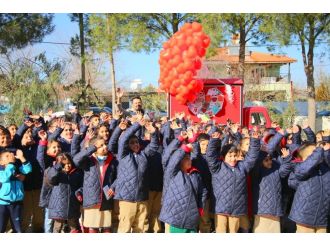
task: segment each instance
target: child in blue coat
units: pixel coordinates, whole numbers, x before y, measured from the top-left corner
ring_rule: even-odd
[[[31,164],[25,159],[21,150],[16,150],[16,157],[15,157],[13,153],[4,149],[0,154],[0,231],[1,233],[5,232],[6,227],[9,219],[10,219],[14,232],[18,233],[22,232],[21,226],[22,216],[22,208],[24,196],[24,191],[23,182],[25,175],[31,172],[32,170]],[[23,164],[18,167],[16,165],[16,158],[20,161]]]
[[[289,218],[295,222],[297,227],[296,233],[326,233],[327,223],[330,212],[330,166],[329,162],[330,152],[330,144],[326,143],[323,147],[319,146],[317,147],[313,144],[305,144],[299,149],[298,154],[303,161],[294,165],[294,170],[289,177],[289,186],[296,190],[290,213]]]
[[[224,160],[218,160],[219,155],[218,151],[221,144],[219,132],[213,133],[208,145],[206,156],[212,177],[212,182],[215,199],[215,218],[216,232],[226,233],[228,228],[229,232],[237,232],[239,228],[239,222],[241,216],[247,215],[247,191],[246,176],[252,169],[255,166],[260,148],[260,141],[256,132],[253,133],[250,141],[249,150],[243,161],[238,161],[238,150],[234,145],[230,144],[223,147],[221,153]]]
[[[76,192],[82,187],[83,181],[83,174],[81,170],[76,168],[71,157],[69,153],[61,153],[56,158],[56,164],[48,170],[46,175],[49,182],[52,186],[52,190],[50,196],[48,210],[49,208],[49,218],[54,220],[54,224],[53,233],[59,233],[62,231],[65,221],[67,221],[70,228],[71,232],[80,232],[79,218],[80,216],[80,204],[76,196]]]
[[[197,169],[192,166],[190,155],[192,148],[191,144],[183,145],[174,152],[169,161],[164,176],[164,182],[167,186],[166,192],[164,195],[160,216],[160,220],[169,225],[169,233],[196,233],[198,227],[200,218],[203,214],[203,210],[207,195],[206,187],[204,186],[202,178]]]

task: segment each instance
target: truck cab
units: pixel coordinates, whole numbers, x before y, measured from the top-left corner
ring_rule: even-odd
[[[244,107],[243,110],[243,126],[248,127],[246,128],[251,129],[255,126],[265,126],[266,128],[270,128],[271,126],[271,120],[269,116],[268,111],[266,107],[258,106],[251,106],[249,107]]]

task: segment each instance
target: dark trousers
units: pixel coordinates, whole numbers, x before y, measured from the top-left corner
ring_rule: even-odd
[[[12,227],[13,231],[16,233],[21,233],[22,231],[21,227],[22,215],[22,202],[15,202],[9,205],[0,205],[0,233],[4,233],[9,220],[10,220]]]

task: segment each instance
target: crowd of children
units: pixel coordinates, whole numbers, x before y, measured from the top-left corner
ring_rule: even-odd
[[[0,125],[0,232],[72,232],[106,233],[113,232],[126,233],[130,232],[169,233],[251,232],[255,233],[306,232],[322,233],[329,232],[330,220],[330,130],[314,133],[306,123],[283,130],[274,122],[271,129],[259,125],[251,130],[229,122],[225,125],[219,125],[213,122],[194,122],[182,113],[177,113],[173,119],[152,119],[142,111],[125,111],[121,109],[113,113],[105,112],[95,115],[81,117],[77,111],[72,113],[71,120],[60,117],[48,119],[38,115],[27,115],[19,129],[14,124],[6,127]],[[307,138],[301,137],[303,131]]]

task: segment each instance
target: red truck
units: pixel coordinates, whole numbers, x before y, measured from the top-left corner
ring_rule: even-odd
[[[241,79],[231,78],[229,79],[203,79],[204,83],[204,88],[197,96],[195,101],[185,105],[179,104],[173,96],[169,95],[169,114],[172,118],[176,112],[185,112],[186,115],[190,115],[193,121],[198,121],[198,116],[206,114],[213,117],[218,124],[225,124],[229,118],[234,123],[239,123],[243,126],[252,129],[253,126],[258,125],[258,126],[262,125],[268,128],[271,127],[271,120],[269,116],[267,108],[259,106],[243,107],[244,103],[243,98],[243,82]]]

